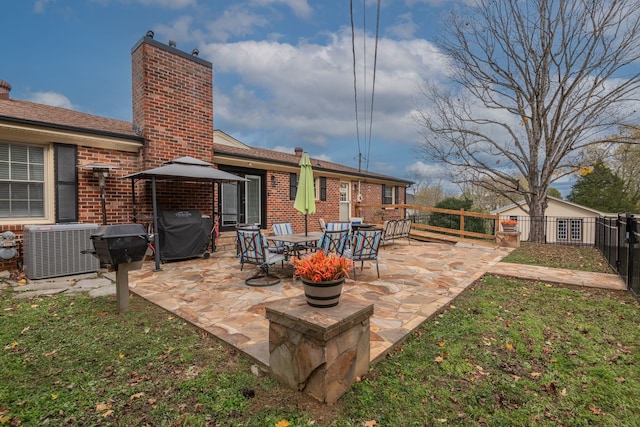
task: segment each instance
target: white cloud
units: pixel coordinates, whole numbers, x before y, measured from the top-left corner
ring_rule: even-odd
[[[235,76],[240,80],[229,93],[216,92],[216,115],[228,123],[251,128],[291,129],[302,139],[318,144],[326,143],[324,136],[353,138],[355,131],[355,114],[354,89],[350,32],[345,30],[332,36],[326,44],[302,44],[294,45],[269,41],[247,41],[232,43],[206,45],[201,47],[201,55],[214,63],[214,79],[227,74]],[[400,41],[382,38],[379,43],[373,115],[373,134],[394,143],[413,143],[417,138],[410,116],[418,86],[424,78],[442,76],[445,61],[441,54],[426,40]],[[363,67],[359,65],[357,71],[360,123],[362,132],[368,132],[373,64],[369,64],[366,91],[363,85],[365,78]],[[373,40],[366,40],[369,47],[374,45]],[[356,46],[363,44],[357,41]]]
[[[220,17],[206,25],[208,31],[213,40],[225,42],[232,37],[239,37],[251,34],[258,28],[265,27],[270,23],[263,15],[254,12],[241,5],[233,5],[224,11]]]
[[[35,1],[33,9],[34,13],[38,13],[39,14],[44,13],[45,6],[53,0],[38,0],[36,1]]]
[[[388,33],[396,37],[403,39],[409,39],[414,37],[415,33],[419,30],[419,26],[413,21],[412,13],[406,13],[398,16],[396,24],[388,27]]]
[[[69,109],[74,109],[74,106],[69,99],[65,96],[59,93],[53,92],[35,92],[28,98],[33,102],[52,106],[61,107]]]
[[[306,0],[252,0],[251,4],[266,6],[274,4],[283,4],[289,7],[293,11],[295,15],[301,18],[309,18],[313,11]]]
[[[197,6],[197,0],[137,0],[142,4],[150,6],[157,6],[165,8],[174,9],[179,9],[188,7],[193,6]]]

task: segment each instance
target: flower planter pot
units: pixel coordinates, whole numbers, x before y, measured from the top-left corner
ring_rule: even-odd
[[[338,279],[333,281],[315,282],[301,278],[307,302],[311,306],[321,308],[332,307],[338,304],[345,278]]]
[[[502,230],[505,232],[516,232],[517,230],[517,225],[504,225],[503,223],[502,228]]]

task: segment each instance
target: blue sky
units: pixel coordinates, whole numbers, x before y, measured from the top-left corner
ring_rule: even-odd
[[[413,180],[412,170],[423,170],[428,179],[440,179],[438,167],[427,167],[414,149],[420,140],[412,115],[419,86],[424,79],[441,79],[444,60],[432,43],[442,12],[453,2],[445,0],[383,0],[381,8],[373,114],[370,119],[377,1],[353,1],[358,91],[359,129],[356,124],[349,0],[243,0],[239,1],[173,0],[23,0],[3,3],[3,21],[0,27],[3,43],[0,78],[12,84],[11,97],[65,107],[102,116],[131,121],[131,47],[150,29],[155,32],[155,39],[165,43],[174,39],[178,48],[188,52],[199,48],[200,57],[214,63],[214,126],[250,145],[291,152],[299,145],[312,155],[358,168],[358,153],[363,153],[362,169]]]
[[[173,39],[179,49],[190,52],[197,47],[200,57],[213,63],[214,95],[214,127],[250,145],[293,153],[294,147],[301,147],[312,156],[358,168],[358,153],[362,153],[362,169],[432,185],[440,184],[451,192],[457,190],[446,183],[446,171],[439,165],[429,164],[417,151],[422,138],[413,119],[416,104],[422,101],[419,88],[424,81],[445,85],[446,59],[434,45],[434,39],[441,29],[441,19],[448,8],[463,0],[382,0],[381,6],[373,112],[371,111],[377,0],[353,0],[358,117],[356,126],[353,60],[349,0],[22,0],[3,3],[3,17],[0,30],[3,42],[0,78],[12,84],[11,97],[64,107],[101,116],[131,121],[131,49],[149,29],[154,31],[156,40],[166,43]],[[565,196],[569,193],[571,176],[554,185]]]

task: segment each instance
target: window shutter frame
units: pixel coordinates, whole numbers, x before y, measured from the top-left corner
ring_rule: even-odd
[[[326,177],[320,177],[320,200],[322,201],[326,201],[327,183]]]
[[[290,200],[295,200],[296,194],[297,193],[298,179],[297,173],[290,173],[290,180],[289,178],[290,186]]]
[[[77,166],[78,157],[77,146],[65,144],[54,144],[54,165],[55,199],[55,209],[56,223],[63,223],[78,222],[78,177]],[[72,176],[63,176],[69,172],[69,158],[71,155]]]

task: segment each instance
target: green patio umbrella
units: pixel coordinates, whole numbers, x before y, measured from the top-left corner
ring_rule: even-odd
[[[297,188],[296,197],[294,203],[294,208],[304,214],[305,218],[305,236],[308,232],[308,226],[307,215],[315,213],[316,209],[315,204],[315,197],[313,173],[311,162],[307,152],[303,152],[299,163],[300,167],[300,174]]]

